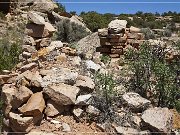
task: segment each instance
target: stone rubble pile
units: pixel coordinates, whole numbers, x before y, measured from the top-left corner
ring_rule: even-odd
[[[79,120],[84,113],[94,117],[102,116],[102,111],[94,105],[95,84],[90,74],[99,71],[102,67],[90,60],[81,59],[81,57],[77,54],[76,50],[69,47],[60,41],[51,41],[52,35],[56,30],[51,23],[47,22],[37,11],[30,11],[27,15],[29,20],[25,32],[24,44],[22,46],[22,53],[20,56],[20,63],[11,71],[3,71],[3,75],[0,75],[0,84],[2,87],[2,91],[1,95],[3,102],[3,133],[8,135],[8,132],[33,135],[34,134],[50,134],[54,135],[53,129],[47,129],[51,133],[47,133],[39,127],[44,123],[49,122],[54,124],[57,132],[57,134],[63,134],[70,133],[79,129],[72,129],[70,124],[55,118],[61,115],[70,115],[74,117],[74,119]],[[139,128],[132,127],[128,120],[124,125],[115,125],[111,124],[114,128],[114,132],[121,134],[151,134],[151,132],[160,132],[163,134],[170,133],[172,128],[180,128],[178,122],[174,121],[174,127],[172,123],[174,119],[171,111],[166,108],[152,108],[150,101],[133,92],[129,92],[122,95],[122,101],[119,101],[122,106],[116,113],[118,117],[124,119],[129,112],[125,111],[124,108],[128,108],[132,113],[131,122]],[[101,39],[101,43],[105,40],[109,40],[103,43],[101,48],[111,48],[111,52],[108,54],[121,55],[120,48],[126,44],[128,39],[137,39],[131,37],[139,34],[139,29],[132,27],[129,30],[132,35],[127,38],[125,43],[123,39],[125,35],[127,36],[127,32],[125,31],[127,22],[121,20],[117,22],[110,22],[108,30],[99,30],[99,34]],[[105,132],[103,125],[97,125],[100,123],[96,123],[97,127],[101,127],[101,130]],[[81,67],[85,70],[82,73]],[[37,132],[37,128],[41,130]]]
[[[13,71],[4,71],[4,75],[0,75],[0,83],[2,86],[2,99],[4,103],[2,112],[4,116],[3,123],[3,133],[12,132],[20,132],[27,133],[31,131],[35,126],[40,125],[42,121],[46,120],[51,119],[56,116],[67,112],[78,117],[88,108],[92,94],[91,94],[94,90],[95,85],[92,79],[88,76],[80,74],[78,66],[81,66],[81,58],[77,54],[75,49],[68,47],[60,41],[51,41],[51,38],[56,30],[51,23],[47,22],[37,11],[31,11],[27,13],[28,19],[28,23],[25,30],[25,34],[24,43],[22,46],[22,53],[20,56],[20,62]],[[102,68],[91,61],[85,61],[87,67],[89,67],[89,71],[92,70],[97,70],[97,68]],[[60,127],[69,127],[69,124],[63,123]],[[90,113],[94,113],[94,110],[99,110],[95,108],[91,108]],[[70,128],[63,130],[69,132]]]
[[[118,20],[111,21],[108,26],[108,28],[100,29],[99,28],[98,33],[100,40],[100,44],[101,46],[96,48],[96,51],[106,55],[108,55],[113,58],[119,58],[121,54],[122,56],[124,53],[125,49],[129,47],[133,47],[138,49],[141,43],[142,44],[144,41],[144,35],[139,28],[138,28],[131,26],[130,28],[126,28],[127,22],[126,20],[120,20],[116,19]]]

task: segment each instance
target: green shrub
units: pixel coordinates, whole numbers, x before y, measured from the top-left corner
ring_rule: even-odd
[[[129,89],[133,90],[141,95],[146,98],[150,98],[147,95],[148,92],[151,93],[151,98],[155,100],[152,101],[157,101],[156,104],[157,106],[173,108],[179,108],[179,102],[178,95],[180,92],[180,87],[179,83],[180,71],[179,72],[180,66],[180,58],[175,59],[172,61],[167,61],[166,58],[166,53],[165,48],[162,47],[158,45],[154,46],[149,45],[151,44],[146,43],[142,45],[141,46],[139,50],[140,51],[131,50],[125,54],[126,58],[130,65],[130,68],[133,72],[134,74],[130,82]],[[180,43],[175,45],[180,46]]]
[[[111,58],[107,55],[105,55],[103,54],[100,58],[103,63],[106,64],[109,62],[110,62]]]
[[[22,39],[22,35],[17,31],[13,29],[14,30],[9,30],[5,37],[1,38],[0,41],[0,57],[1,55],[0,60],[0,73],[3,70],[10,70],[18,63],[18,59],[21,51]]]
[[[153,31],[148,28],[143,28],[142,27],[141,32],[145,34],[145,38],[146,40],[150,39],[154,39],[155,37],[155,35]]]
[[[172,33],[171,30],[167,29],[166,28],[163,34],[165,37],[171,37]]]
[[[62,41],[64,42],[68,42],[70,43],[78,41],[83,38],[89,34],[90,33],[86,31],[86,28],[73,22],[69,22],[71,21],[67,19],[63,19],[65,20],[62,20],[58,22],[57,22],[56,26],[57,24],[57,28],[58,30],[56,34],[57,34],[57,39]]]
[[[107,112],[111,106],[113,101],[114,96],[115,98],[116,93],[114,87],[115,89],[116,83],[114,79],[113,80],[113,75],[109,73],[105,74],[101,73],[97,73],[95,76],[96,91],[99,99],[100,98],[101,98],[103,103],[102,102],[103,106],[102,104],[103,111]]]

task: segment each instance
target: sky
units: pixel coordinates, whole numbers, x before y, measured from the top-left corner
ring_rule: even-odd
[[[95,11],[99,13],[113,13],[115,14],[128,13],[132,14],[138,12],[136,11],[150,12],[154,13],[156,12],[160,13],[169,11],[173,11],[180,12],[180,0],[57,0],[62,4],[63,4],[68,12],[72,11],[76,11],[77,13],[78,14],[82,12],[83,11],[87,12],[90,11]]]

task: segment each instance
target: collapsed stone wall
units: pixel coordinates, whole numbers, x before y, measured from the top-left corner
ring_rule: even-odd
[[[124,50],[128,47],[131,46],[138,49],[140,44],[142,44],[144,41],[144,35],[139,28],[138,28],[131,26],[130,28],[126,28],[127,21],[125,20],[114,20],[109,24],[108,28],[100,29],[99,28],[98,33],[100,40],[100,47],[97,47],[96,51],[108,55],[113,58],[119,58],[121,54],[122,55],[124,54]]]

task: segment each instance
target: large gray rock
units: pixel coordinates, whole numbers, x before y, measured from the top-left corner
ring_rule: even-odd
[[[99,71],[98,70],[102,67],[98,64],[97,64],[90,60],[87,60],[86,63],[87,69],[91,70],[93,72]]]
[[[58,85],[52,84],[54,85],[49,85],[43,89],[44,93],[48,95],[51,99],[52,100],[57,104],[60,105],[70,105],[75,104],[76,99],[78,92],[79,94],[79,89],[78,87],[65,84],[61,83],[62,84],[56,84]]]
[[[22,114],[18,114],[11,112],[9,113],[10,125],[10,126],[14,132],[29,132],[36,124],[40,123],[40,122],[42,119],[42,115],[39,115],[35,117],[27,116],[29,117],[23,117]]]
[[[40,25],[45,25],[45,21],[43,17],[39,15],[35,12],[34,11],[30,11],[29,13],[28,11],[28,17],[29,21],[31,21],[33,23]]]
[[[42,92],[38,92],[34,94],[29,98],[29,99],[26,104],[25,104],[17,110],[21,111],[20,112],[26,116],[36,116],[41,115],[45,107],[45,103]]]
[[[108,25],[108,29],[110,33],[114,34],[118,34],[119,33],[124,29],[126,28],[127,22],[126,20],[119,20],[118,19],[111,21]]]
[[[125,102],[126,105],[134,111],[141,111],[147,108],[151,103],[150,101],[142,97],[138,94],[133,92],[129,92],[127,93],[122,96],[122,98]]]
[[[172,116],[173,116],[171,111],[167,108],[151,108],[143,112],[142,116],[143,124],[144,122],[143,127],[144,127],[149,130],[153,132],[161,132],[163,134],[168,134],[168,133],[170,134],[172,127]]]
[[[49,85],[50,84],[57,83],[61,83],[74,84],[78,76],[78,73],[67,68],[52,68],[54,69],[46,70],[42,70],[41,69],[40,74],[45,75],[43,78],[42,87],[45,87]]]

